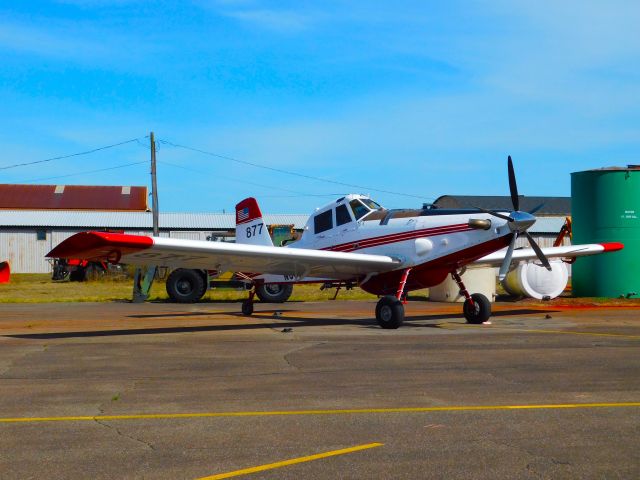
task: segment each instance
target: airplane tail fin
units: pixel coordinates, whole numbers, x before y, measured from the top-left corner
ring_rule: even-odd
[[[267,228],[262,218],[262,214],[255,198],[250,197],[243,200],[236,205],[236,243],[242,244],[274,246]]]

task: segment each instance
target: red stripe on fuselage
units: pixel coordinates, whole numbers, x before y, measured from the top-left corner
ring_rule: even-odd
[[[324,248],[321,250],[338,251],[343,252],[357,250],[393,243],[419,238],[440,235],[450,233],[455,233],[472,230],[467,224],[452,225],[416,230],[381,236],[368,238]]]

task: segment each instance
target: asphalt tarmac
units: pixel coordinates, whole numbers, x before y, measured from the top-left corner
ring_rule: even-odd
[[[517,303],[498,304],[491,325],[471,326],[463,322],[460,305],[409,302],[405,324],[400,330],[381,330],[373,318],[375,302],[334,302],[257,305],[253,317],[241,317],[237,303],[187,305],[110,303],[42,304],[5,304],[0,306],[0,478],[185,479],[210,478],[292,479],[527,478],[640,478],[640,310],[627,308],[569,309],[521,306]]]

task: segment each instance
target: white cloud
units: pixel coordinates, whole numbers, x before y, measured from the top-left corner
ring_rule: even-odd
[[[223,15],[240,21],[249,23],[262,28],[282,33],[296,33],[308,29],[312,24],[312,18],[306,15],[291,11],[263,9],[244,9],[242,10],[227,10],[222,12]]]

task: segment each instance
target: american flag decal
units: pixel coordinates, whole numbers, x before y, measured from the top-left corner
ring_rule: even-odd
[[[240,210],[237,210],[237,221],[240,222],[247,220],[249,217],[249,209],[250,208],[246,207]]]

